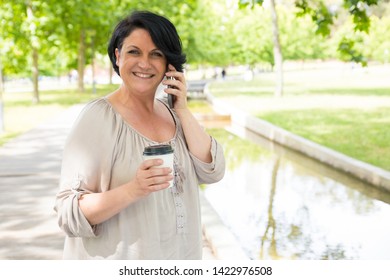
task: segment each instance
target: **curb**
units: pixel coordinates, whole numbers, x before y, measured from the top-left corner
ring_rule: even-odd
[[[200,189],[199,194],[201,206],[202,228],[203,233],[211,248],[213,254],[217,260],[249,260],[249,257],[245,253],[234,236],[228,228],[224,224],[215,210],[210,204],[205,197],[203,192]]]
[[[256,133],[272,141],[294,150],[353,176],[363,181],[381,189],[390,192],[390,172],[380,168],[352,158],[299,136],[292,133],[263,120],[254,117],[249,114],[234,108],[214,97],[210,92],[207,84],[204,91],[206,96],[207,101],[211,103],[217,112],[231,114],[231,121]]]

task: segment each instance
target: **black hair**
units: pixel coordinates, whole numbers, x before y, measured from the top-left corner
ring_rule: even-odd
[[[186,57],[182,50],[182,43],[175,27],[167,18],[148,11],[134,11],[128,16],[121,20],[116,26],[112,34],[107,50],[114,70],[119,76],[119,68],[116,63],[115,49],[121,50],[125,38],[130,35],[131,32],[138,28],[144,29],[148,31],[156,47],[163,52],[167,60],[167,64],[172,64],[177,71],[183,72],[183,66],[186,61]]]

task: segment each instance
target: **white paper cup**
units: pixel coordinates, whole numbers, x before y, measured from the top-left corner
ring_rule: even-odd
[[[152,168],[157,168],[168,167],[172,169],[173,172],[174,168],[174,164],[173,166],[174,157],[173,150],[171,146],[169,145],[153,145],[151,146],[145,147],[143,154],[143,156],[144,160],[151,159],[159,159],[163,160],[163,164],[158,166]],[[171,188],[173,185],[173,180],[171,180],[168,188]]]

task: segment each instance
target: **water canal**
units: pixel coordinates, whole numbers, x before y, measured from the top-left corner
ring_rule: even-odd
[[[218,213],[225,224],[236,237],[246,254],[252,259],[299,259],[303,260],[338,259],[390,259],[390,194],[382,191],[316,161],[271,142],[242,128],[230,126],[226,129],[210,129],[210,131],[224,146],[227,163],[227,170],[224,179],[218,183],[207,186],[204,191],[206,197]]]

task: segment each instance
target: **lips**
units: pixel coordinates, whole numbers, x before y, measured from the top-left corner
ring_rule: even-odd
[[[146,78],[144,79],[151,78],[155,75],[151,74],[147,74],[143,73],[133,72],[134,75],[140,78]]]

